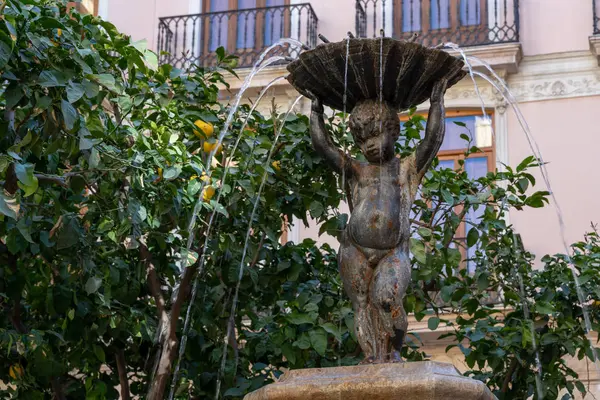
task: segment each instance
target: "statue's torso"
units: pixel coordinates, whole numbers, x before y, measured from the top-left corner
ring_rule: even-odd
[[[347,227],[349,238],[355,245],[375,249],[392,249],[397,247],[408,240],[410,233],[409,215],[416,190],[416,186],[411,178],[414,174],[411,170],[412,163],[408,163],[395,158],[382,166],[364,163],[357,167],[350,183],[353,208],[352,213]]]

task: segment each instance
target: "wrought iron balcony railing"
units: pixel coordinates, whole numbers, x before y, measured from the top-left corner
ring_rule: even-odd
[[[169,63],[180,68],[194,64],[202,66],[210,66],[215,64],[217,57],[215,51],[220,47],[224,47],[226,51],[239,57],[237,67],[251,67],[262,52],[281,38],[293,38],[310,47],[316,46],[318,19],[310,3],[213,12],[159,18],[159,23],[157,47],[161,63]],[[301,50],[298,46],[288,45],[275,48],[269,55],[296,56]]]
[[[387,36],[392,36],[398,39],[411,39],[416,33],[418,42],[428,46],[435,46],[442,43],[452,42],[462,46],[472,46],[519,41],[519,0],[356,0],[356,32],[360,37],[378,36],[381,28],[385,31]]]
[[[593,34],[596,35],[600,34],[600,1],[596,0],[592,0],[593,6]]]

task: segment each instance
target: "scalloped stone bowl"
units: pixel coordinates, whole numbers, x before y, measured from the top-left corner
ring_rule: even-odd
[[[289,64],[287,68],[290,73],[286,79],[302,94],[310,98],[309,91],[321,99],[324,105],[340,110],[344,109],[344,87],[347,49],[348,53],[347,101],[346,110],[350,112],[359,101],[367,99],[378,99],[380,95],[381,70],[383,70],[383,99],[399,110],[405,110],[429,99],[434,83],[444,77],[448,78],[448,87],[454,85],[466,75],[463,61],[442,50],[428,48],[416,43],[401,41],[392,38],[354,39],[339,42],[322,44],[301,54],[298,59]]]

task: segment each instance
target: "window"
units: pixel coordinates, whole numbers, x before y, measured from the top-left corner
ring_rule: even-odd
[[[464,169],[470,178],[475,179],[484,176],[490,171],[495,171],[495,156],[492,132],[492,120],[484,118],[480,111],[468,110],[447,110],[446,115],[446,128],[445,137],[438,154],[439,164],[437,168],[461,169],[459,160],[464,160]],[[470,221],[476,224],[484,211],[484,206],[475,211],[471,210],[466,214],[463,222],[456,232],[455,239],[465,245],[460,248],[464,260],[468,260],[476,250],[476,246],[466,249],[466,237]],[[467,142],[459,136],[466,133],[472,144],[480,149],[480,153],[471,154],[468,158],[464,158]],[[467,261],[464,265],[470,272],[474,272],[474,265]],[[461,210],[457,207],[455,211],[458,215]],[[466,126],[459,126],[454,122],[458,122]],[[407,120],[404,116],[400,120]]]
[[[204,13],[214,13],[209,15],[204,34],[208,37],[208,44],[205,49],[209,52],[213,52],[219,47],[223,46],[231,53],[237,53],[259,49],[269,46],[281,38],[289,35],[289,10],[279,6],[287,5],[290,0],[207,0],[204,4]]]
[[[469,29],[475,29],[486,25],[485,17],[487,13],[487,4],[488,0],[394,0],[394,7],[396,15],[394,25],[394,30],[403,33],[409,33],[416,32],[423,35],[429,32],[434,33],[441,30],[456,30],[466,27]]]

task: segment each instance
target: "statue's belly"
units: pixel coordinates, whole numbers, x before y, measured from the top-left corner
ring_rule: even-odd
[[[377,193],[373,196],[370,196],[362,200],[359,204],[354,207],[348,226],[349,232],[353,240],[357,245],[377,249],[391,249],[397,247],[401,240],[403,228],[400,215],[400,196],[395,193]]]

